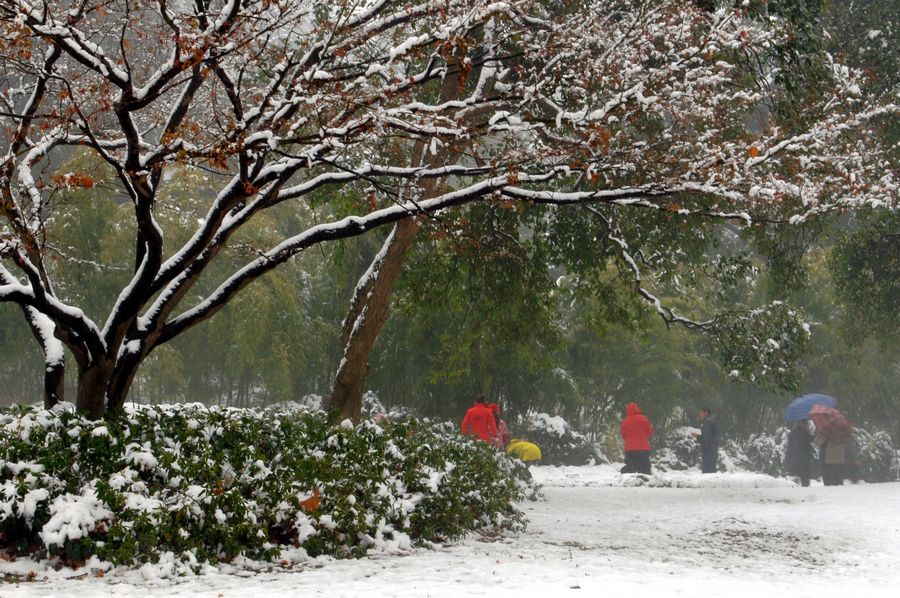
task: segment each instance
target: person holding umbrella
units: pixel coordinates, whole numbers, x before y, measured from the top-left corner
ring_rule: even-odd
[[[801,420],[795,423],[789,434],[785,458],[785,462],[791,475],[799,478],[802,486],[807,488],[810,484],[813,436],[810,430],[810,420]]]
[[[818,433],[815,438],[814,442],[818,449],[822,472],[822,478],[824,486],[829,486],[842,485],[845,478],[845,473],[850,462],[848,458],[848,447],[846,442],[840,442],[834,441]]]
[[[785,460],[789,473],[799,479],[803,487],[809,486],[811,474],[811,463],[813,451],[812,443],[813,437],[810,427],[810,412],[815,406],[836,407],[837,399],[833,396],[817,393],[809,393],[794,399],[785,409],[784,418],[787,423],[792,424],[792,428],[789,434]]]
[[[818,448],[822,471],[823,483],[827,486],[842,485],[845,477],[856,478],[855,474],[848,469],[856,462],[856,446],[852,436],[852,425],[841,412],[836,409],[820,405],[815,405],[809,410],[809,415],[816,427],[817,434],[814,443]]]

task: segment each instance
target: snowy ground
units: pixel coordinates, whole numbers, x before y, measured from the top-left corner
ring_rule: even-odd
[[[348,561],[321,561],[294,569],[255,573],[231,569],[178,580],[144,580],[138,572],[110,573],[101,578],[84,571],[45,571],[26,561],[0,564],[0,573],[36,569],[35,581],[0,585],[0,597],[101,596],[173,596],[193,598],[312,596],[503,596],[553,598],[565,596],[759,596],[763,597],[896,596],[900,581],[900,484],[799,488],[784,480],[751,474],[720,474],[705,476],[692,472],[649,477],[619,476],[611,466],[532,469],[544,486],[545,501],[523,505],[532,521],[525,534],[497,539],[473,538],[442,549]]]

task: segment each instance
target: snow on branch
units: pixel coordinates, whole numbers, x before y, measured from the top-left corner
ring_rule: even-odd
[[[26,308],[30,323],[39,336],[46,367],[51,368],[62,364],[65,356],[64,351],[63,344],[55,335],[56,324],[46,315],[31,307]]]
[[[832,68],[804,107],[804,123],[788,128],[767,110],[781,92],[771,83],[771,55],[788,33],[777,20],[755,19],[739,6],[710,13],[680,0],[592,0],[575,4],[517,0],[334,1],[212,0],[205,2],[131,2],[124,0],[76,3],[0,0],[0,57],[10,72],[0,84],[1,124],[14,134],[0,146],[0,245],[29,283],[3,282],[4,300],[33,306],[58,326],[78,329],[71,341],[112,361],[134,358],[121,347],[134,341],[143,353],[211,315],[254,279],[312,244],[359,234],[416,214],[439,212],[468,202],[502,200],[564,205],[602,203],[613,209],[628,206],[723,220],[798,222],[832,210],[898,206],[897,167],[875,133],[885,117],[897,117],[896,99],[869,97],[863,76],[822,56],[809,56]],[[54,212],[72,189],[91,192],[101,184],[134,210],[129,227],[136,252],[131,280],[121,290],[101,329],[55,297],[44,255],[55,234]],[[313,201],[326,223],[289,236],[225,279],[206,300],[187,309],[180,304],[237,232],[274,206]],[[168,179],[186,170],[205,173],[210,191],[197,192],[201,216],[182,244],[154,216]],[[72,172],[55,172],[68,160],[114,171],[96,180],[80,166]],[[641,275],[622,235],[609,232],[638,283]],[[679,319],[639,284],[637,291],[671,321]],[[346,198],[367,195],[367,204],[348,212]],[[423,151],[441,162],[415,160]],[[428,199],[423,189],[440,189]]]
[[[664,305],[662,301],[643,285],[641,271],[639,266],[633,256],[628,244],[618,227],[613,220],[589,205],[587,209],[603,221],[608,231],[607,238],[617,247],[617,251],[622,260],[630,270],[633,276],[635,290],[644,300],[651,304],[658,315],[662,318],[666,325],[679,324],[688,328],[708,328],[714,324],[716,320],[697,321],[678,315],[672,308]]]

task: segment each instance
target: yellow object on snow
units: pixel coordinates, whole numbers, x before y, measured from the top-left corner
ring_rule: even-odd
[[[519,459],[524,462],[540,461],[542,458],[541,449],[535,444],[530,442],[517,440],[513,439],[507,447],[507,453]]]

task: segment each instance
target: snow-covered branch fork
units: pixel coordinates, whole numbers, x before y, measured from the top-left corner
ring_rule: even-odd
[[[898,203],[896,174],[868,131],[896,105],[868,98],[856,74],[836,65],[803,129],[790,130],[768,122],[748,125],[750,114],[765,114],[772,86],[754,86],[781,34],[777,20],[754,21],[740,9],[709,14],[689,2],[670,0],[595,0],[573,6],[527,0],[425,0],[411,4],[386,0],[185,0],[73,1],[0,0],[2,157],[0,185],[0,301],[19,304],[46,358],[46,402],[59,401],[66,348],[79,367],[78,409],[95,416],[122,406],[140,364],[155,348],[214,315],[252,281],[309,247],[474,202],[515,201],[568,205],[603,203],[625,209],[670,210],[674,216],[751,220],[759,208],[798,220],[823,211]],[[53,216],[69,190],[90,190],[101,183],[133,207],[134,273],[103,319],[86,314],[68,299],[76,293],[54,285],[54,264],[46,257],[59,224]],[[266,210],[310,203],[316,197],[325,223],[300,231],[272,247],[257,247],[257,257],[225,278],[208,297],[191,292],[235,234]],[[188,242],[172,248],[156,214],[166,182],[187,170],[202,170],[219,183]],[[353,214],[337,199],[361,197]],[[78,169],[66,167],[77,156]]]

